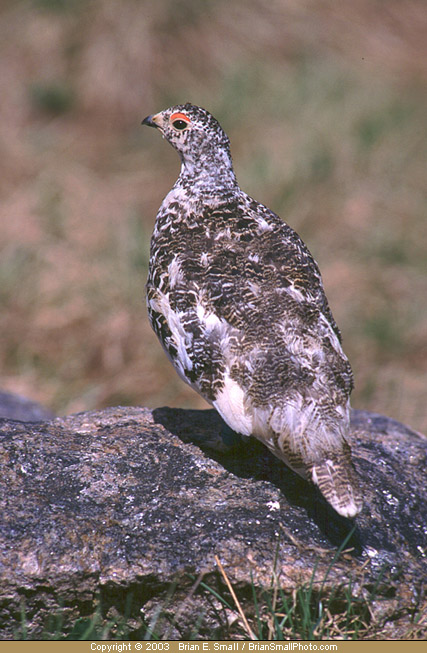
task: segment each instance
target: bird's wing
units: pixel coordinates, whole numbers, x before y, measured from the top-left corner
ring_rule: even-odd
[[[274,317],[275,311],[283,313],[288,303],[309,323],[313,312],[321,312],[337,338],[341,340],[340,332],[333,317],[324,291],[319,268],[306,246],[296,232],[265,206],[243,194],[239,202],[220,206],[214,210],[208,210],[203,221],[202,234],[196,229],[188,235],[184,251],[178,252],[178,258],[188,289],[194,280],[200,279],[199,287],[204,289],[205,309],[212,308],[216,315],[238,328],[253,318],[252,311],[262,312],[266,319]]]

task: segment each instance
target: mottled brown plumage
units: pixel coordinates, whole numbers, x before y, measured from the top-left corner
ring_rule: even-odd
[[[148,116],[142,123],[158,128],[180,155],[182,163],[180,176],[159,209],[152,238],[147,286],[147,304],[151,324],[166,352],[181,377],[214,406],[232,429],[244,435],[257,437],[296,472],[315,483],[334,508],[342,515],[352,517],[360,511],[362,505],[346,439],[349,427],[349,398],[352,388],[352,371],[341,346],[341,338],[326,299],[318,266],[299,236],[273,212],[241,191],[234,175],[228,139],[216,120],[205,109],[188,104],[173,107],[153,116]]]

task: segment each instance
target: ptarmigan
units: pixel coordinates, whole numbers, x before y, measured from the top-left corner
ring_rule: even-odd
[[[204,109],[187,103],[144,118],[143,124],[158,128],[163,136],[179,153],[182,164],[179,177],[160,207],[152,236],[147,287],[148,318],[165,351],[181,377],[214,406],[228,425],[236,432],[257,438],[298,474],[315,483],[336,511],[346,517],[354,517],[361,509],[362,503],[347,441],[349,426],[349,397],[353,384],[351,367],[341,347],[341,336],[326,299],[318,266],[297,233],[273,212],[244,193],[239,187],[233,170],[229,140],[216,119]]]

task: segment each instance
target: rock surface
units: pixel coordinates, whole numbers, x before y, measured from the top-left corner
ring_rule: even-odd
[[[176,617],[172,626],[157,622],[157,631],[169,638],[187,638],[202,613],[198,637],[226,637],[215,601],[195,587],[196,579],[217,588],[223,582],[214,557],[220,560],[232,584],[250,596],[251,583],[269,587],[274,570],[285,593],[313,579],[316,592],[344,592],[351,577],[353,590],[361,597],[376,591],[371,613],[394,638],[403,636],[426,599],[422,589],[426,573],[426,511],[425,478],[427,438],[390,419],[361,411],[352,411],[353,456],[365,497],[365,507],[354,523],[337,515],[314,489],[282,464],[254,439],[243,441],[228,430],[215,412],[173,409],[113,408],[34,424],[0,419],[0,638],[13,638],[21,627],[23,613],[29,637],[42,639],[47,617],[61,611],[65,633],[75,619],[100,612],[103,619],[124,614],[131,637],[140,638],[143,624],[153,620],[163,606]],[[345,552],[330,566],[338,547],[348,535]]]

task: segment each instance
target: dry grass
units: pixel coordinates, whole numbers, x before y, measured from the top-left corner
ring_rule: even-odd
[[[3,2],[0,11],[0,71],[3,89],[0,111],[0,190],[2,197],[0,224],[0,359],[3,389],[19,392],[63,413],[117,404],[200,406],[206,405],[177,379],[148,326],[143,299],[150,235],[157,208],[177,175],[178,156],[153,133],[138,126],[144,115],[188,99],[205,106],[219,118],[230,135],[238,177],[244,190],[272,207],[301,234],[320,264],[327,292],[357,379],[352,405],[388,414],[426,432],[425,389],[427,385],[426,165],[427,31],[424,1],[376,3],[361,0],[351,3],[238,0],[233,2],[97,0]]]

